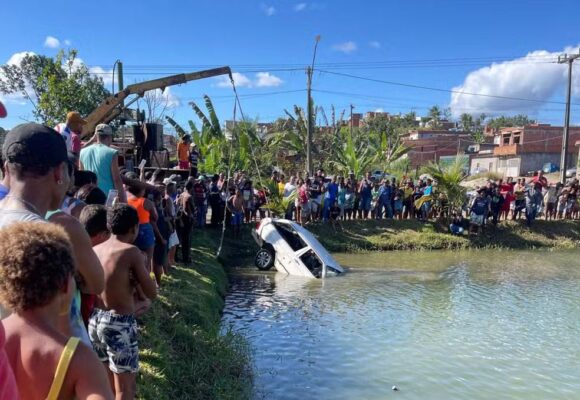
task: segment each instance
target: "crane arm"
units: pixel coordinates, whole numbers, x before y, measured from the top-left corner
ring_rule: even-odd
[[[183,74],[179,74],[129,85],[123,90],[107,98],[94,110],[85,118],[87,122],[84,126],[81,137],[85,137],[92,134],[97,124],[110,121],[122,111],[118,108],[128,96],[136,94],[142,97],[145,92],[152,90],[159,89],[163,90],[169,86],[186,83],[193,80],[197,80],[226,74],[231,76],[231,70],[228,66],[218,68]]]

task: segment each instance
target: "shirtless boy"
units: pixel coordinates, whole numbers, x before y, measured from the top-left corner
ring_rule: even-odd
[[[55,399],[89,399],[93,400],[114,399],[105,371],[91,348],[75,338],[69,338],[59,331],[57,324],[60,314],[69,312],[74,286],[75,263],[70,241],[63,228],[53,224],[17,223],[1,230],[0,253],[0,301],[14,313],[2,322],[6,332],[6,353],[15,376],[21,398],[34,400]]]
[[[229,198],[227,202],[227,206],[229,210],[232,214],[232,224],[234,231],[234,236],[239,236],[241,228],[242,221],[244,216],[244,199],[242,195],[242,191],[238,188],[237,188],[234,195]]]
[[[137,283],[145,295],[151,300],[156,297],[156,286],[146,267],[146,259],[138,248],[133,245],[139,230],[139,218],[136,210],[127,204],[118,204],[108,211],[107,220],[112,236],[105,242],[93,248],[103,266],[105,274],[105,289],[100,296],[100,302],[92,313],[89,324],[89,335],[99,359],[108,366],[111,381],[117,400],[134,398],[136,391],[136,375],[138,368],[137,327],[135,317],[134,289]]]

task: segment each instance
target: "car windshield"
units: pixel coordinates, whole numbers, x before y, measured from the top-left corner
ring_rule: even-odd
[[[307,245],[297,232],[293,228],[291,225],[284,224],[278,223],[273,223],[279,233],[294,251],[298,251],[308,246]]]

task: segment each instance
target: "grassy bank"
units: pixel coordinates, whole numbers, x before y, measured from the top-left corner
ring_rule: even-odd
[[[150,310],[140,322],[140,361],[141,369],[138,381],[138,397],[144,399],[248,399],[251,394],[251,375],[249,349],[243,337],[230,333],[219,336],[219,322],[227,285],[227,276],[221,264],[215,259],[216,243],[210,234],[200,234],[195,230],[192,259],[196,262],[192,267],[179,266],[168,276],[164,277],[159,296]]]
[[[454,236],[449,234],[446,224],[436,222],[424,223],[413,220],[396,221],[388,220],[380,221],[349,221],[342,223],[338,229],[325,224],[312,224],[308,227],[328,250],[336,252],[364,251],[411,250],[445,250],[479,248],[534,249],[544,248],[549,249],[561,249],[580,248],[580,224],[576,221],[536,221],[531,228],[526,227],[524,221],[504,221],[496,227],[488,226],[480,236]]]

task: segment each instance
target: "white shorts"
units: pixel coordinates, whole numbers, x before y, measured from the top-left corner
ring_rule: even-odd
[[[168,242],[168,248],[171,248],[176,246],[180,244],[179,239],[176,232],[174,231],[170,236]]]

